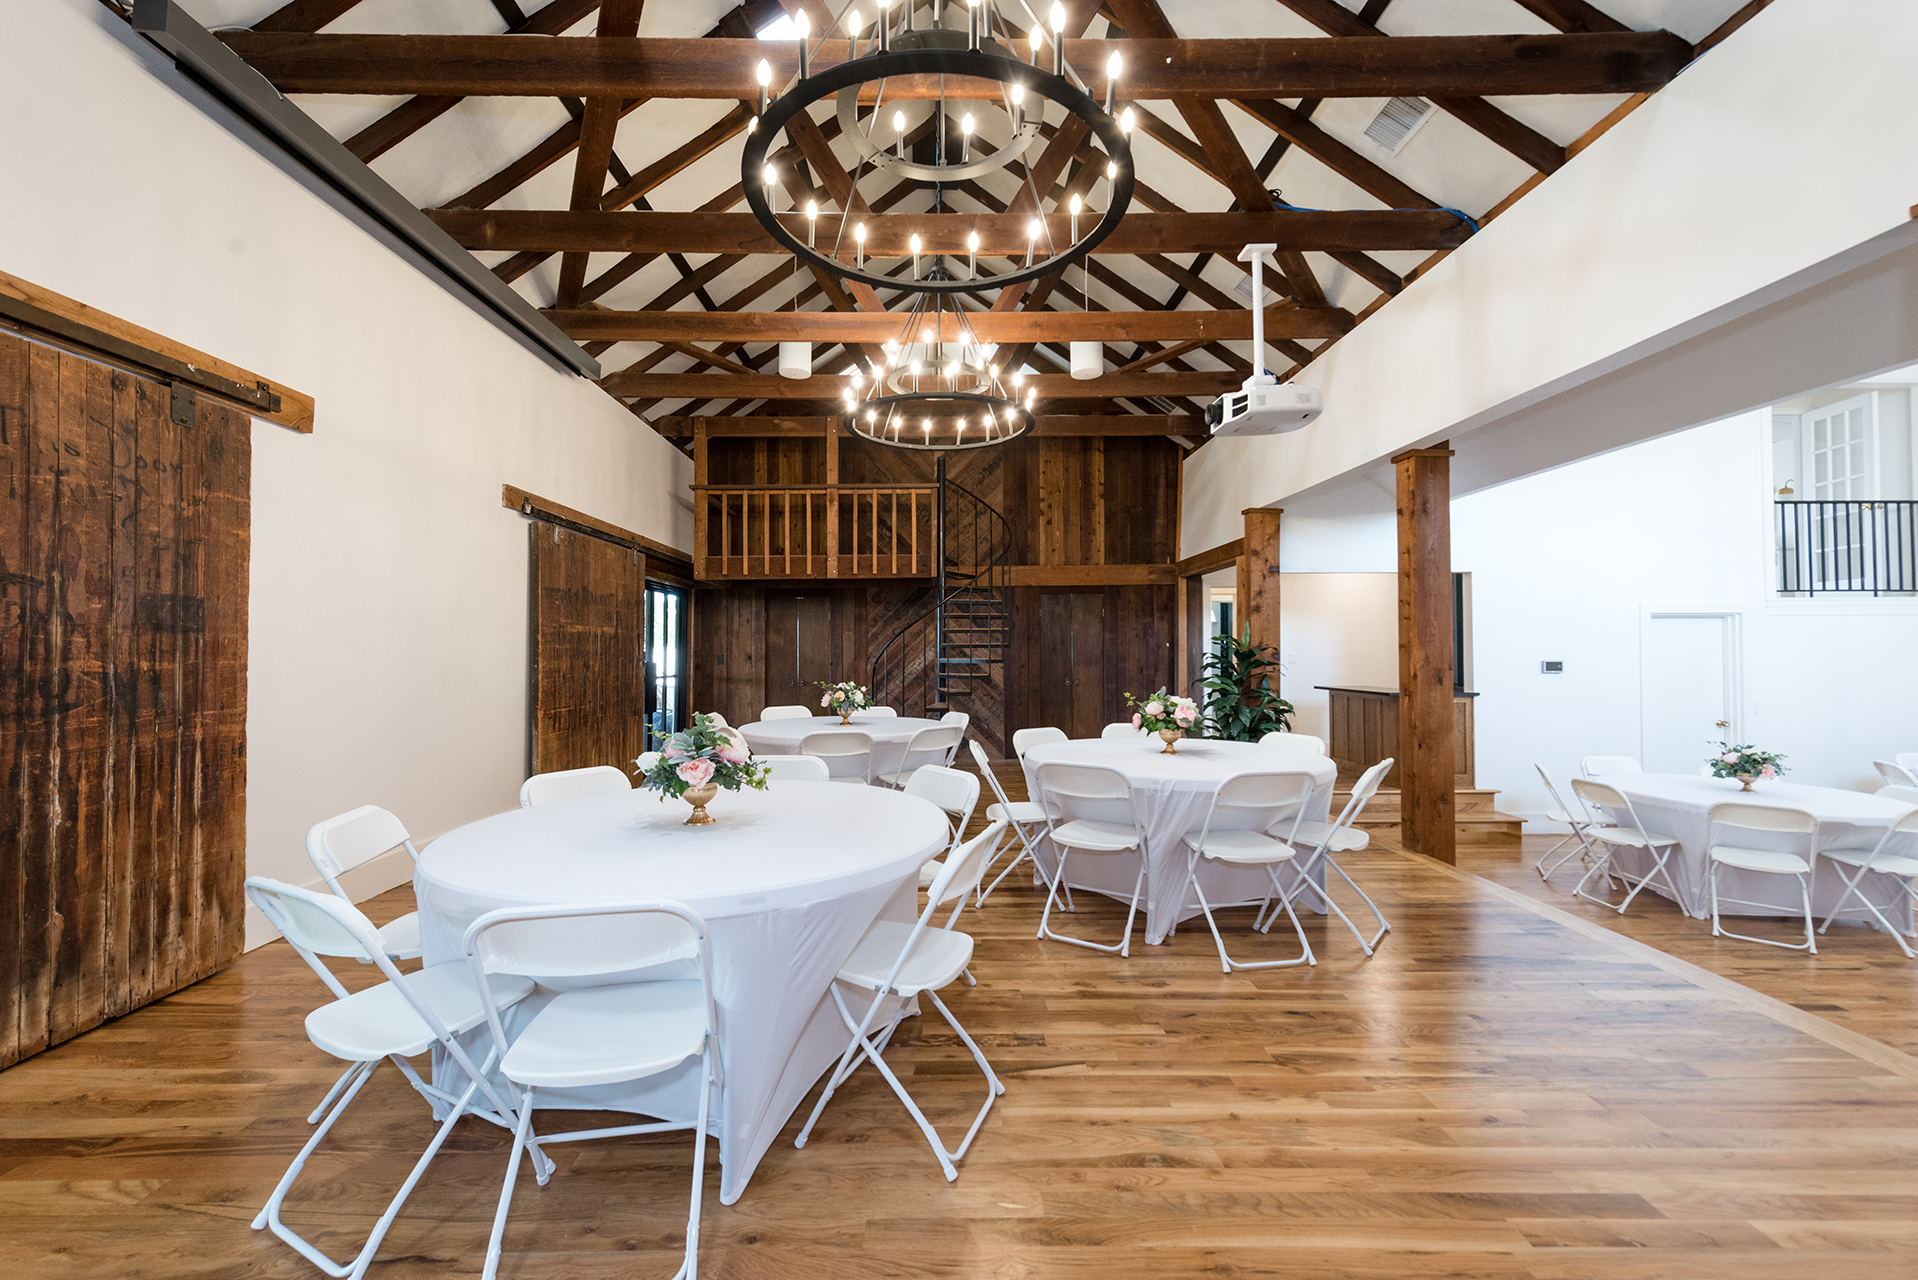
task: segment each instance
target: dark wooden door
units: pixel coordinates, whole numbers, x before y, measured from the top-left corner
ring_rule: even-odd
[[[0,823],[0,1068],[205,977],[236,961],[243,948],[250,422],[248,414],[203,399],[174,401],[170,386],[0,333],[0,776],[7,790]]]
[[[816,682],[832,682],[843,678],[835,673],[833,647],[836,598],[828,595],[768,595],[765,608],[765,705],[816,705],[820,691]]]
[[[535,774],[602,764],[629,770],[631,761],[645,749],[644,630],[644,556],[636,550],[539,521],[530,525],[532,614],[529,647],[532,708],[530,719],[529,770]]]
[[[1102,592],[1044,593],[1040,603],[1040,664],[1038,704],[1041,724],[1059,727],[1073,738],[1097,737],[1103,725],[1104,597]]]

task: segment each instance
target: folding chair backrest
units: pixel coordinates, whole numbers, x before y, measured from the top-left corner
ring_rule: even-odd
[[[983,746],[976,740],[968,739],[967,745],[977,768],[994,795],[996,802],[1002,806],[1010,806],[1011,802],[1006,795],[992,767],[992,763]]]
[[[1049,763],[1040,765],[1036,778],[1040,802],[1054,818],[1068,820],[1079,818],[1139,826],[1133,809],[1131,784],[1118,770],[1095,766]]]
[[[1387,757],[1367,769],[1354,784],[1347,802],[1336,821],[1332,824],[1334,832],[1350,827],[1379,789],[1383,780],[1395,762],[1393,758]]]
[[[1550,795],[1554,806],[1566,813],[1577,816],[1573,808],[1558,791],[1554,780],[1542,764],[1535,763],[1535,767]]]
[[[348,992],[317,958],[322,955],[349,958],[365,963],[375,963],[386,958],[373,925],[357,908],[340,897],[305,889],[264,877],[249,877],[244,884],[247,895],[270,923],[281,933],[335,995],[344,997]]]
[[[1907,804],[1918,804],[1918,787],[1888,786],[1880,789],[1876,794]]]
[[[949,711],[940,717],[941,723],[957,725],[963,731],[969,728],[970,720],[969,713],[957,711]]]
[[[403,846],[417,864],[418,856],[403,825],[395,815],[377,806],[367,805],[326,820],[310,828],[306,837],[306,850],[310,860],[330,888],[344,900],[347,896],[338,883],[339,876],[398,846]]]
[[[1877,760],[1872,763],[1885,784],[1903,786],[1918,786],[1918,778],[1912,770],[1897,762],[1885,760]]]
[[[876,718],[896,718],[898,714],[896,709],[889,706],[877,705],[866,708],[863,714]]]
[[[964,736],[964,730],[957,726],[940,725],[918,730],[909,741],[897,772],[910,773],[924,766],[947,764]]]
[[[1754,831],[1800,834],[1816,834],[1819,820],[1812,814],[1803,810],[1735,802],[1724,802],[1712,806],[1708,813],[1708,821],[1714,825]]]
[[[1214,795],[1202,831],[1247,831],[1266,832],[1288,817],[1295,826],[1317,785],[1313,773],[1298,771],[1264,771],[1235,775],[1225,780]]]
[[[1014,732],[1012,744],[1015,756],[1022,760],[1028,751],[1034,747],[1068,741],[1067,735],[1060,729],[1048,726],[1044,727],[1021,729]]]
[[[1319,755],[1325,755],[1325,740],[1317,736],[1283,731],[1275,731],[1263,735],[1259,740],[1258,745],[1266,747],[1276,747],[1298,752]]]
[[[750,752],[750,747],[742,731],[730,726],[722,726],[719,730],[720,735],[725,738],[731,743]]]
[[[815,713],[810,707],[795,705],[765,707],[760,714],[761,723],[787,719],[814,718]]]
[[[869,780],[872,738],[866,733],[848,730],[835,730],[808,734],[799,745],[799,753],[820,758],[828,765],[831,778],[860,777]]]
[[[767,767],[771,781],[828,781],[832,774],[826,761],[814,756],[798,755],[757,756],[757,762]]]
[[[1901,752],[1894,754],[1892,758],[1894,762],[1918,775],[1918,752]]]
[[[1581,761],[1581,773],[1588,778],[1595,778],[1610,775],[1639,774],[1643,772],[1640,762],[1630,757],[1618,756],[1586,756]]]
[[[1101,740],[1130,739],[1144,736],[1144,729],[1136,728],[1129,722],[1120,722],[1105,725],[1101,732]]]
[[[1008,824],[1001,820],[990,825],[978,836],[957,846],[948,856],[928,890],[928,913],[940,905],[957,900],[961,901],[978,886],[988,865],[989,854],[996,850]]]
[[[937,765],[926,765],[914,770],[903,789],[906,794],[927,800],[946,812],[953,821],[955,836],[962,835],[977,804],[981,780],[969,773]]]
[[[729,727],[729,722],[722,714],[715,712],[704,713],[713,725],[720,728]]]
[[[1889,825],[1890,832],[1902,834],[1918,832],[1918,796],[1913,796],[1909,801],[1913,806]]]
[[[1630,809],[1630,800],[1612,786],[1586,778],[1574,778],[1571,782],[1572,790],[1588,808],[1606,807]]]
[[[622,771],[612,766],[602,765],[533,775],[524,782],[519,794],[520,807],[526,808],[545,803],[594,795],[632,790],[631,783]]]

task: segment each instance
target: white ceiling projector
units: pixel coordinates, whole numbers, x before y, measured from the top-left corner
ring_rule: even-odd
[[[1239,255],[1239,261],[1252,263],[1252,286],[1254,374],[1246,379],[1240,390],[1224,394],[1206,408],[1206,419],[1213,437],[1278,434],[1299,430],[1319,417],[1323,410],[1323,396],[1317,388],[1281,383],[1264,369],[1264,323],[1263,270],[1268,255],[1277,249],[1275,244],[1248,245]]]

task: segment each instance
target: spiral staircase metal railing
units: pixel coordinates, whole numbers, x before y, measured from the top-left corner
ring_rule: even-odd
[[[960,710],[978,682],[991,679],[994,668],[1002,665],[1010,639],[1010,529],[1002,514],[969,490],[946,477],[944,457],[938,462],[938,578],[932,605],[903,625],[876,653],[871,663],[870,686],[874,702],[899,708],[900,714],[938,716],[950,710]]]

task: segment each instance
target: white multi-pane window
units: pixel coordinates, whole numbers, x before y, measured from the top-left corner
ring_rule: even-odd
[[[1868,394],[1804,413],[1801,434],[1808,497],[1814,500],[1852,500],[1876,498],[1876,427],[1873,397]]]

